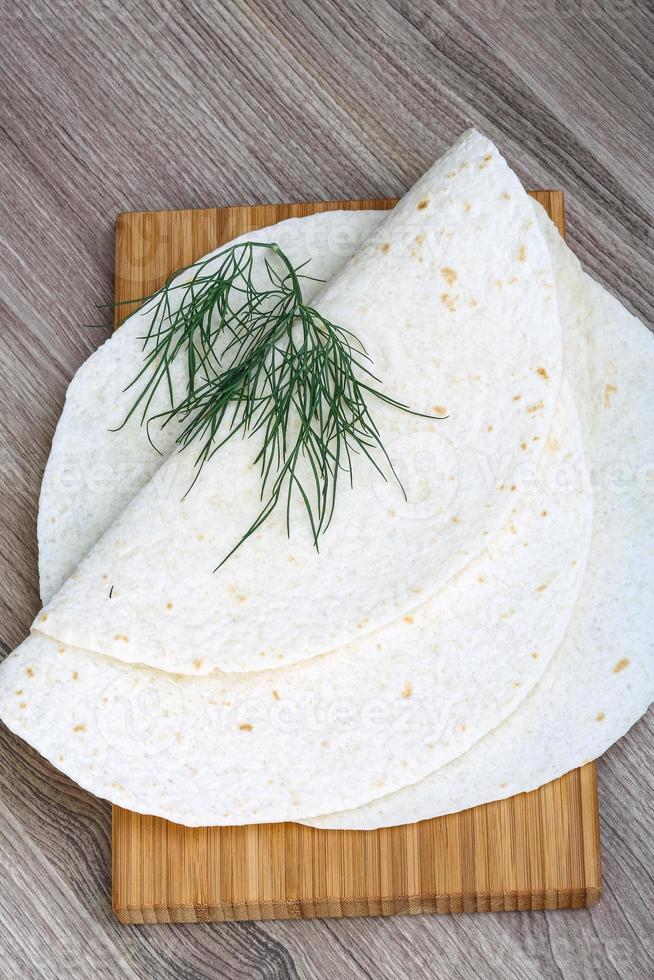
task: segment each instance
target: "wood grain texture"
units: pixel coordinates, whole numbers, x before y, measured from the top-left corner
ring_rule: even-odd
[[[327,831],[290,823],[218,828],[189,828],[113,807],[113,906],[119,921],[126,924],[359,917],[440,913],[579,909],[596,904],[601,892],[598,807],[595,763],[590,763],[536,791],[435,819],[376,831]]]
[[[421,823],[364,833],[316,830],[291,823],[234,828],[183,828],[167,821],[113,808],[113,907],[121,923],[142,923],[344,917],[402,914],[576,908],[594,904],[600,895],[600,849],[595,764],[591,764],[532,793]],[[155,291],[176,271],[237,236],[285,219],[327,210],[389,208],[395,200],[387,199],[120,214],[116,224],[116,324],[132,311],[131,302]],[[560,191],[533,191],[565,236],[564,196]]]
[[[81,326],[98,318],[94,304],[112,302],[114,221],[118,211],[199,207],[256,202],[400,195],[467,124],[477,125],[501,146],[527,186],[564,187],[567,195],[569,241],[587,268],[642,317],[651,310],[652,254],[652,4],[646,0],[373,0],[244,0],[171,2],[99,0],[86,4],[0,1],[0,379],[0,646],[5,653],[23,639],[38,608],[35,531],[39,483],[67,383],[75,370],[107,334]],[[141,931],[116,924],[110,905],[110,807],[84,794],[8,732],[0,728],[0,823],[9,837],[3,853],[0,895],[0,977],[70,977],[72,932],[78,933],[74,976],[91,978],[105,953],[112,975],[145,978],[300,978],[310,980],[429,978],[640,978],[654,974],[653,900],[654,711],[599,761],[604,881],[604,898],[595,908],[576,912],[176,926]],[[56,929],[51,911],[56,906],[70,928]]]

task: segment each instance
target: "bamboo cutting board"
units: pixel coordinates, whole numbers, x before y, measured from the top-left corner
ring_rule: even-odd
[[[122,923],[186,922],[255,919],[385,915],[405,913],[572,908],[594,905],[601,892],[599,822],[595,763],[590,763],[535,791],[439,818],[377,831],[323,831],[292,824],[192,829],[113,807],[113,908]],[[123,302],[150,294],[173,272],[236,236],[292,216],[303,216],[321,210],[391,208],[393,199],[120,214],[116,223],[116,301]],[[543,204],[564,234],[565,230],[562,192],[538,191],[531,194]],[[132,307],[120,306],[121,320]]]

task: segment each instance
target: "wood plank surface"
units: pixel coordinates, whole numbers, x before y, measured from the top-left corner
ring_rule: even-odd
[[[142,209],[201,208],[235,203],[398,195],[468,126],[474,123],[499,144],[526,185],[566,188],[569,242],[587,268],[643,319],[651,318],[651,285],[654,280],[651,42],[654,8],[649,0],[444,0],[224,0],[189,0],[183,5],[161,0],[27,3],[0,0],[0,374],[0,656],[20,643],[38,609],[35,526],[40,480],[68,380],[108,333],[83,326],[100,318],[93,305],[112,302],[116,212]],[[551,913],[174,925],[156,931],[121,927],[111,911],[110,806],[84,793],[0,725],[0,976],[3,980],[107,976],[164,980],[250,980],[422,980],[428,978],[526,980],[639,980],[654,974],[654,824],[654,710],[598,762],[605,894],[597,906],[571,914]]]
[[[374,916],[400,914],[576,908],[596,903],[601,890],[599,824],[595,764],[590,764],[532,793],[420,823],[366,832],[319,830],[290,823],[241,827],[187,828],[113,807],[113,908],[122,923],[180,922]],[[151,294],[173,273],[238,235],[287,219],[326,210],[390,208],[394,199],[367,200],[119,214],[116,225],[116,323],[120,322],[132,309],[129,301]],[[565,235],[564,197],[560,191],[535,191],[534,195]]]

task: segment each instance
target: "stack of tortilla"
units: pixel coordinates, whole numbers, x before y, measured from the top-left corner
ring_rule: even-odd
[[[385,393],[432,418],[417,417],[378,401],[370,406],[405,492],[364,460],[354,461],[354,485],[339,484],[335,513],[317,551],[298,507],[289,536],[281,507],[215,572],[217,566],[261,508],[257,436],[230,440],[206,464],[192,490],[195,454],[178,450],[174,424],[154,434],[155,451],[136,416],[118,430],[134,398],[125,388],[142,365],[147,309],[135,313],[83,366],[71,383],[43,481],[39,518],[42,608],[27,640],[0,666],[0,717],[10,728],[86,789],[127,808],[190,825],[226,825],[293,820],[324,827],[365,829],[420,820],[530,790],[601,754],[641,716],[654,696],[653,615],[648,589],[654,563],[654,469],[650,434],[654,423],[654,343],[648,330],[584,272],[545,213],[526,193],[492,142],[471,130],[440,159],[391,212],[330,212],[282,222],[236,241],[276,242],[297,266],[312,259],[303,294],[324,316],[355,333],[366,347]],[[173,387],[182,394],[188,381],[182,364],[174,366]]]

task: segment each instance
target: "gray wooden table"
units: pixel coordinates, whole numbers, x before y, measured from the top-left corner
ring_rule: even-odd
[[[422,0],[252,0],[165,2],[0,0],[0,249],[0,643],[5,654],[23,638],[38,607],[35,526],[40,478],[68,380],[105,334],[81,326],[98,317],[93,305],[112,299],[113,227],[117,211],[311,199],[400,195],[464,128],[475,124],[499,144],[528,187],[563,187],[567,196],[570,242],[588,268],[645,319],[652,273],[651,207],[653,8],[646,0],[464,0],[439,4]],[[592,911],[222,925],[119,927],[110,911],[110,809],[55,771],[2,727],[0,731],[0,973],[1,977],[315,978],[540,977],[642,977],[654,974],[653,779],[654,716],[652,712],[600,761],[605,895]]]

